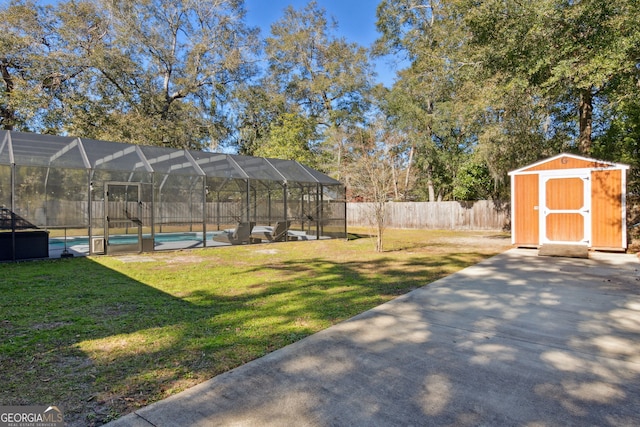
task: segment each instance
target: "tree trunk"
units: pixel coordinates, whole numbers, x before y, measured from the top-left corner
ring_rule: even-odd
[[[0,115],[2,119],[2,128],[5,130],[13,130],[15,122],[15,110],[9,105],[8,101],[6,105],[0,105]],[[6,100],[10,101],[13,94],[14,82],[13,78],[10,73],[8,67],[3,61],[0,65],[0,69],[3,82],[4,80],[5,89],[4,91]]]
[[[432,172],[431,165],[429,165],[426,170],[427,174],[427,182],[428,190],[429,202],[435,202],[435,190],[432,177]]]
[[[378,253],[384,252],[384,248],[383,239],[384,228],[382,226],[378,226],[376,240],[376,252],[380,252]]]
[[[409,158],[407,164],[407,168],[405,176],[403,198],[406,202],[409,189],[409,183],[412,164],[415,150],[415,144],[412,144],[410,149]]]
[[[391,166],[392,170],[393,187],[394,193],[394,200],[398,200],[399,199],[398,178],[398,174],[395,165],[396,163],[397,162],[393,161]]]
[[[580,91],[579,110],[579,136],[578,147],[581,153],[588,155],[591,150],[591,144],[593,105],[592,106],[593,98],[591,88]]]
[[[375,209],[376,231],[376,248],[375,248],[377,252],[383,252],[384,250],[383,237],[385,225],[385,218],[386,202],[378,200],[375,203]]]

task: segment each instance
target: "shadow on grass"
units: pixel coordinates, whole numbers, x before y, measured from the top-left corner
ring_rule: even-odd
[[[486,256],[471,254],[471,260],[465,254],[404,260],[387,257],[365,262],[338,262],[317,257],[302,261],[290,260],[238,269],[225,276],[214,261],[206,259],[192,270],[187,265],[173,273],[158,272],[158,282],[182,280],[182,288],[164,292],[163,285],[134,279],[147,263],[124,264],[113,270],[89,258],[0,265],[0,271],[5,279],[0,286],[3,296],[1,303],[0,368],[5,377],[0,397],[2,405],[53,404],[64,407],[68,426],[98,425],[245,363],[439,278]],[[191,279],[190,272],[205,269],[211,274]],[[220,277],[242,283],[235,287],[219,282]]]

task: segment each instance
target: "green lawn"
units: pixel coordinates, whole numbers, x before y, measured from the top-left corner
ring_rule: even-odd
[[[0,264],[0,371],[2,375],[0,405],[61,405],[69,425],[99,425],[144,405],[154,402],[300,339],[510,247],[508,239],[498,233],[387,230],[385,245],[387,252],[375,253],[373,239],[366,238],[205,249],[115,257],[97,257]]]

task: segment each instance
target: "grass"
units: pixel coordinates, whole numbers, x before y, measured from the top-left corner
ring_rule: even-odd
[[[157,401],[268,353],[508,248],[509,240],[497,233],[388,230],[385,239],[386,253],[374,252],[374,239],[351,234],[352,239],[206,249],[116,257],[93,257],[0,265],[0,293],[0,370],[3,374],[0,405],[56,404],[63,408],[68,425],[100,425],[144,405]]]

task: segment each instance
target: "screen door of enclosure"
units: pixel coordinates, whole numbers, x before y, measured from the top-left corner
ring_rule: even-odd
[[[116,183],[105,183],[105,227],[106,253],[123,252],[142,252],[142,216],[140,192],[140,184]]]
[[[548,243],[589,244],[591,228],[591,189],[590,172],[573,172],[561,175],[553,174],[540,174],[540,244]]]

